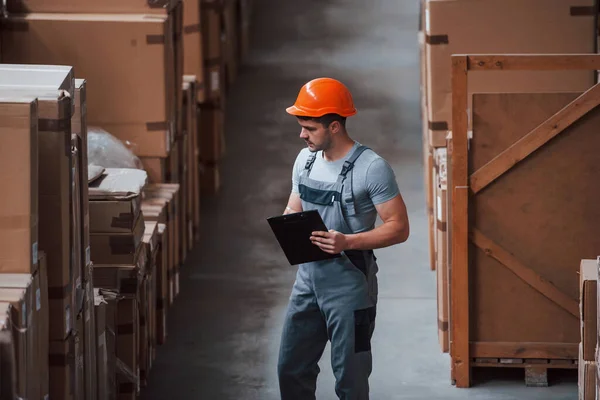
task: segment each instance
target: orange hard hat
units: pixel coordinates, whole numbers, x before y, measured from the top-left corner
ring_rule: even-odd
[[[357,110],[354,106],[352,97],[350,92],[346,86],[337,80],[330,78],[317,78],[305,84],[301,89],[294,105],[285,109],[288,113],[295,116],[312,117],[317,118],[327,114],[337,114],[343,117],[348,117],[356,114]]]

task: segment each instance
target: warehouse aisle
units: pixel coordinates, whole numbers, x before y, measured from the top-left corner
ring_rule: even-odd
[[[296,269],[288,266],[264,218],[283,212],[291,186],[291,167],[302,144],[296,122],[284,112],[303,83],[318,76],[332,76],[345,82],[353,92],[359,113],[347,125],[353,137],[375,149],[392,164],[410,213],[412,233],[408,243],[377,252],[380,265],[380,300],[374,342],[374,371],[371,381],[373,399],[576,399],[576,385],[572,382],[545,389],[525,389],[522,380],[494,381],[469,390],[458,390],[449,384],[449,357],[440,353],[437,340],[435,275],[428,270],[427,238],[421,158],[417,32],[418,0],[371,0],[368,6],[361,0],[332,1],[312,0],[256,0],[252,58],[242,72],[229,98],[227,114],[227,155],[222,168],[223,188],[219,196],[203,202],[203,239],[182,271],[181,293],[169,316],[169,342],[161,347],[142,399],[277,400],[276,362],[281,324]],[[335,400],[328,352],[323,356],[317,399]]]

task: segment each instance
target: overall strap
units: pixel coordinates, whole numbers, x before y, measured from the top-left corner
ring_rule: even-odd
[[[304,168],[306,172],[306,176],[310,175],[312,168],[316,159],[316,154],[318,153],[311,153],[308,158],[307,160]]]
[[[356,161],[364,151],[368,150],[369,148],[361,144],[354,152],[349,159],[344,162],[344,165],[338,177],[338,182],[343,183],[347,177],[348,173],[352,171]],[[350,173],[350,183],[343,186],[342,195],[343,202],[345,203],[348,214],[355,214],[355,209],[354,196],[352,188],[353,184],[353,175],[354,174]]]

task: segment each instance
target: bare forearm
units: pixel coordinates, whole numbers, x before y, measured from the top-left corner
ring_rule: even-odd
[[[409,234],[408,224],[397,221],[389,221],[377,227],[371,231],[346,235],[348,250],[372,250],[391,246],[406,241]]]

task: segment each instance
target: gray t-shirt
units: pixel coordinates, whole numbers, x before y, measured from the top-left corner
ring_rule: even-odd
[[[367,231],[374,228],[377,216],[375,205],[383,203],[390,200],[398,195],[399,191],[395,175],[389,164],[372,150],[365,150],[357,160],[352,171],[353,177],[353,191],[355,200],[356,214],[348,217],[342,202],[342,208],[350,227],[355,233]],[[331,162],[325,160],[321,151],[316,154],[316,159],[310,174],[310,179],[327,182],[335,182],[345,161],[349,158],[353,150],[361,144],[356,142],[352,150],[344,158]],[[292,181],[292,193],[299,193],[298,182],[300,173],[304,168],[307,160],[311,153],[308,148],[303,148],[296,159],[293,170]]]

